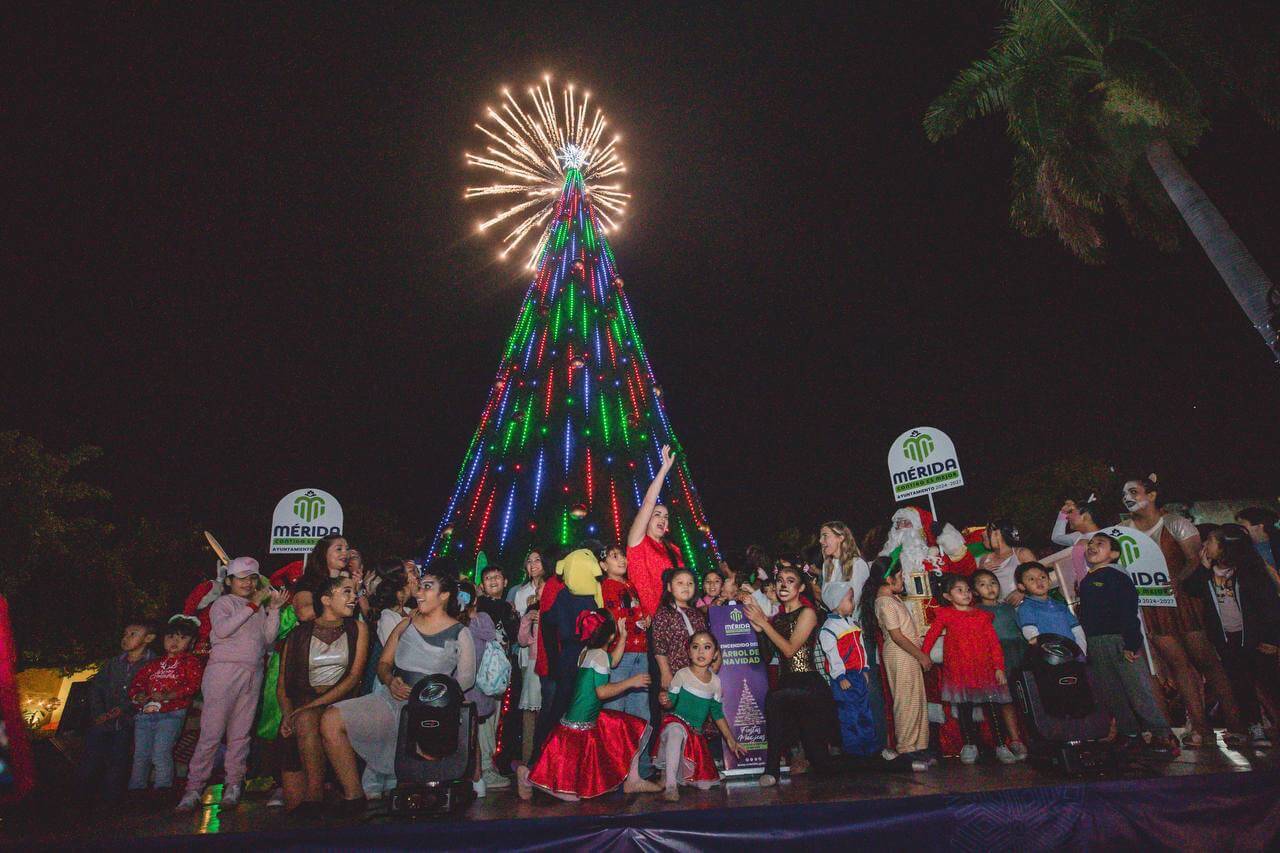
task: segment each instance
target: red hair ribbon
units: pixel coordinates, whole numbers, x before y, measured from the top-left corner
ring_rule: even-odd
[[[578,639],[583,642],[587,642],[605,620],[605,616],[595,610],[587,610],[582,612],[577,616],[575,624],[575,632]]]

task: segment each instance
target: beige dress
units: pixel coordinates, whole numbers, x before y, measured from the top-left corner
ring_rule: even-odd
[[[928,748],[929,734],[926,697],[923,672],[918,661],[894,641],[889,635],[890,630],[896,628],[918,646],[921,641],[919,629],[911,613],[902,601],[895,596],[878,596],[875,601],[876,616],[884,637],[883,655],[885,671],[892,696],[897,749],[898,753],[911,753]]]

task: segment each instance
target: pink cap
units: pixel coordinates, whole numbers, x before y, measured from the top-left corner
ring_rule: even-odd
[[[227,568],[227,575],[242,578],[253,576],[259,574],[259,564],[257,560],[251,557],[237,557],[231,561]]]

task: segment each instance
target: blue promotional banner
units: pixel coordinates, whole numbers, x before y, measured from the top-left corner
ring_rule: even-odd
[[[725,750],[725,773],[732,775],[764,771],[767,747],[764,710],[765,697],[768,691],[767,665],[762,656],[756,633],[751,627],[741,606],[735,604],[709,607],[708,618],[711,631],[718,641],[722,657],[722,666],[718,674],[721,682],[723,708],[727,722],[746,755],[742,760]]]

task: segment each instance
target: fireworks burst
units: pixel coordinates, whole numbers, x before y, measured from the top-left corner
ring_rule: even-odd
[[[465,154],[467,164],[498,173],[493,184],[465,189],[464,198],[497,197],[508,206],[478,224],[481,232],[498,225],[511,228],[503,237],[500,257],[505,258],[527,238],[539,235],[528,262],[533,269],[547,240],[554,210],[569,169],[578,170],[605,226],[614,231],[629,198],[615,177],[626,170],[617,152],[618,135],[604,141],[606,121],[598,107],[588,118],[589,91],[577,99],[572,84],[562,90],[559,111],[549,75],[542,86],[528,89],[534,111],[525,111],[506,89],[500,107],[487,109],[488,126],[481,122],[475,126],[490,140],[484,154]]]

